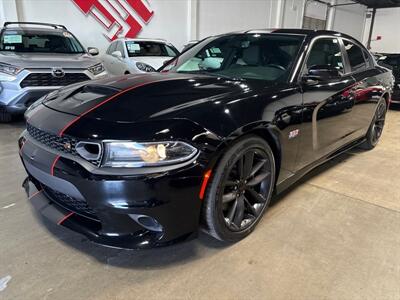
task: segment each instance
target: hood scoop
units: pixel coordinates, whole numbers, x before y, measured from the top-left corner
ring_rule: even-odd
[[[83,113],[87,110],[115,94],[121,91],[120,89],[110,86],[95,84],[84,84],[86,85],[75,86],[60,90],[57,94],[50,97],[44,100],[43,104],[50,108],[58,111],[67,113],[75,115],[79,115]]]

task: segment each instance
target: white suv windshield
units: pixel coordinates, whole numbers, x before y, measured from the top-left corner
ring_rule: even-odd
[[[78,41],[72,34],[66,31],[62,32],[54,32],[30,30],[6,30],[2,32],[0,39],[0,51],[24,52],[33,53],[66,53],[70,54],[77,53],[84,53],[85,51],[81,44]]]
[[[259,34],[238,34],[208,39],[196,45],[180,56],[164,68],[164,71],[183,73],[205,73],[210,75],[270,81],[286,81],[294,64],[304,37],[299,35]]]

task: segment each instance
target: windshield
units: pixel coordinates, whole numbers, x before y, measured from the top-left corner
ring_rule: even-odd
[[[268,81],[286,81],[294,64],[304,37],[297,35],[259,34],[240,34],[207,39],[193,47],[166,66],[161,71],[167,71],[181,73],[204,73],[217,76],[223,76],[234,78],[254,79]]]
[[[5,30],[0,37],[0,51],[24,52],[33,53],[65,53],[70,54],[81,53],[85,53],[85,50],[75,37],[70,33],[66,31],[62,32],[54,32],[34,30]]]
[[[174,47],[161,43],[146,41],[127,41],[126,46],[129,57],[147,56],[168,57],[176,57],[179,53]]]

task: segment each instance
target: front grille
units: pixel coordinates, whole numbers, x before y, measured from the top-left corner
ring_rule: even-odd
[[[64,135],[61,137],[55,134],[46,132],[31,125],[31,124],[27,123],[27,131],[32,138],[44,145],[59,152],[81,157],[76,150],[76,146],[80,140]],[[97,159],[93,160],[85,159],[97,167],[101,165],[101,154]]]
[[[67,136],[63,136],[61,137],[55,134],[49,133],[39,129],[35,127],[28,123],[27,124],[27,130],[30,136],[39,142],[47,146],[60,152],[70,154],[76,156],[78,155],[75,148],[77,140]]]
[[[54,202],[59,205],[70,211],[97,221],[99,220],[94,210],[90,208],[85,200],[77,199],[65,194],[52,189],[47,186],[42,184],[43,189],[48,197]]]
[[[50,73],[30,73],[20,84],[21,88],[29,87],[52,86],[64,86],[84,81],[91,80],[86,74],[82,73],[67,73],[62,77],[55,77]]]

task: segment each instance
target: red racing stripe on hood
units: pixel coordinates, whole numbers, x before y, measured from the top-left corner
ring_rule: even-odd
[[[80,119],[91,112],[103,105],[113,100],[119,96],[125,93],[138,88],[151,84],[164,81],[170,81],[170,79],[162,79],[164,80],[159,80],[138,84],[123,90],[115,94],[99,103],[78,116],[65,125],[59,133],[58,136],[62,137],[66,130],[74,124]]]

